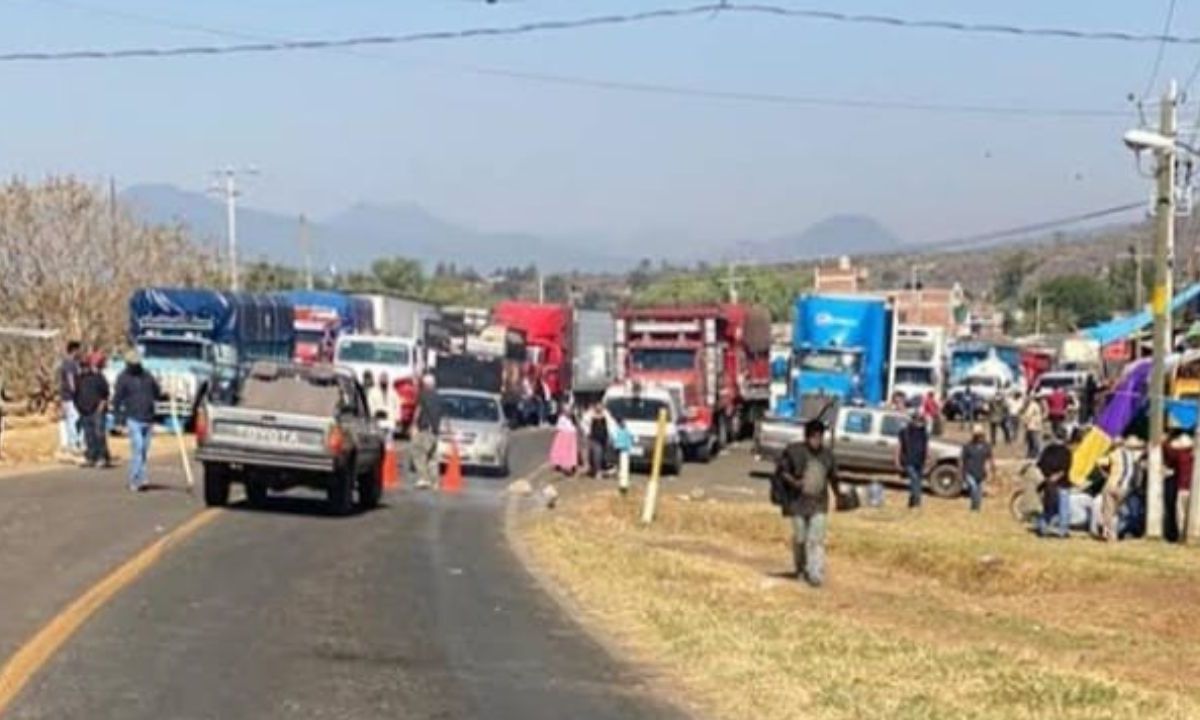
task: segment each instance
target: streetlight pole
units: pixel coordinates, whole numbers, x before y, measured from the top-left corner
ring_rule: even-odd
[[[240,283],[237,248],[237,240],[236,205],[240,192],[237,188],[237,176],[241,173],[252,175],[257,174],[257,170],[250,168],[239,171],[230,165],[214,174],[223,177],[223,182],[209,189],[223,197],[226,207],[226,219],[231,291],[240,291]]]
[[[1163,97],[1160,116],[1160,134],[1170,142],[1156,150],[1157,165],[1156,170],[1157,185],[1155,207],[1154,286],[1151,301],[1153,320],[1153,352],[1150,388],[1150,414],[1146,538],[1161,538],[1163,534],[1163,460],[1165,365],[1171,337],[1172,256],[1174,243],[1175,187],[1175,165],[1177,153],[1175,145],[1177,89],[1173,79]]]

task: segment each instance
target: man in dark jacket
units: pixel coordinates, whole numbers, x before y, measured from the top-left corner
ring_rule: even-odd
[[[130,439],[131,453],[129,472],[129,489],[136,492],[144,491],[147,485],[146,466],[155,415],[155,402],[160,393],[159,387],[152,374],[145,370],[141,363],[140,355],[134,351],[126,355],[126,366],[118,378],[112,401],[113,407],[118,416],[124,418]]]
[[[783,516],[790,518],[793,528],[793,548],[797,577],[806,579],[811,586],[818,587],[824,582],[825,542],[827,531],[827,514],[831,491],[836,495],[839,489],[836,463],[832,452],[823,445],[825,426],[820,420],[810,420],[805,427],[805,441],[789,444],[780,458],[777,471],[782,493],[779,499]]]
[[[92,353],[87,358],[77,384],[74,397],[74,404],[79,414],[85,440],[86,453],[80,466],[89,467],[99,465],[102,461],[106,467],[111,467],[111,459],[107,446],[106,418],[110,391],[109,385],[102,372],[104,360],[100,353]]]
[[[908,508],[913,509],[921,507],[923,493],[923,483],[928,452],[929,438],[924,416],[919,413],[914,413],[908,425],[900,432],[898,447],[897,464],[909,483],[909,497]]]

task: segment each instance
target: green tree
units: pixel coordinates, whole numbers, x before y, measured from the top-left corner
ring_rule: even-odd
[[[1107,283],[1088,275],[1064,275],[1043,281],[1024,298],[1024,308],[1029,318],[1035,312],[1039,295],[1042,302],[1042,328],[1068,331],[1091,326],[1110,319],[1112,314],[1112,295]]]

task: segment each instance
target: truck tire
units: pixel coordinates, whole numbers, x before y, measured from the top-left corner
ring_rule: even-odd
[[[370,473],[358,476],[358,495],[359,507],[365,510],[375,509],[379,504],[383,493],[382,470],[382,464],[378,464]]]
[[[960,497],[963,491],[963,487],[958,466],[949,463],[945,463],[935,467],[928,477],[926,484],[936,496],[946,498],[955,498]]]
[[[716,454],[714,447],[716,443],[715,438],[710,438],[709,440],[693,447],[691,451],[691,459],[698,463],[707,464],[711,461]]]
[[[266,505],[268,497],[268,486],[264,483],[253,480],[247,480],[244,484],[244,488],[247,501],[250,506],[254,508],[261,508]]]
[[[230,487],[229,470],[228,466],[218,463],[205,463],[203,467],[204,476],[203,480],[205,505],[209,507],[223,507],[228,504]]]
[[[665,475],[672,476],[677,476],[681,474],[684,461],[684,452],[682,446],[676,446],[674,450],[669,457],[664,458],[662,470]]]
[[[341,516],[349,514],[353,508],[354,491],[356,482],[356,466],[352,460],[349,465],[335,472],[330,479],[327,489],[327,506],[330,513],[334,515]]]

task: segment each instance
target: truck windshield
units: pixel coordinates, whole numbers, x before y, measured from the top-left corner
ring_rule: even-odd
[[[901,384],[924,385],[934,385],[933,368],[925,367],[899,367],[896,371],[896,382]]]
[[[403,344],[377,341],[356,340],[346,342],[338,347],[337,356],[337,361],[394,365],[409,365],[411,361],[409,348]]]
[[[689,349],[665,348],[642,348],[631,351],[631,362],[633,369],[641,371],[657,371],[676,372],[694,370],[696,351]]]
[[[295,343],[298,345],[319,345],[325,342],[327,336],[324,331],[308,330],[297,330],[295,333]]]
[[[660,410],[667,409],[669,420],[671,416],[668,404],[660,400],[630,397],[609,398],[605,403],[606,410],[615,418],[619,418],[628,421],[656,421]]]
[[[850,373],[855,373],[859,372],[860,358],[860,353],[833,350],[814,350],[798,354],[797,367],[802,370],[821,372]]]
[[[473,422],[489,422],[496,423],[500,421],[500,409],[498,404],[494,399],[481,397],[457,394],[442,394],[440,398],[443,411],[447,418]]]
[[[206,360],[206,344],[192,340],[157,338],[156,339],[142,338],[139,343],[143,357],[147,359],[166,360],[195,360],[202,361]]]

